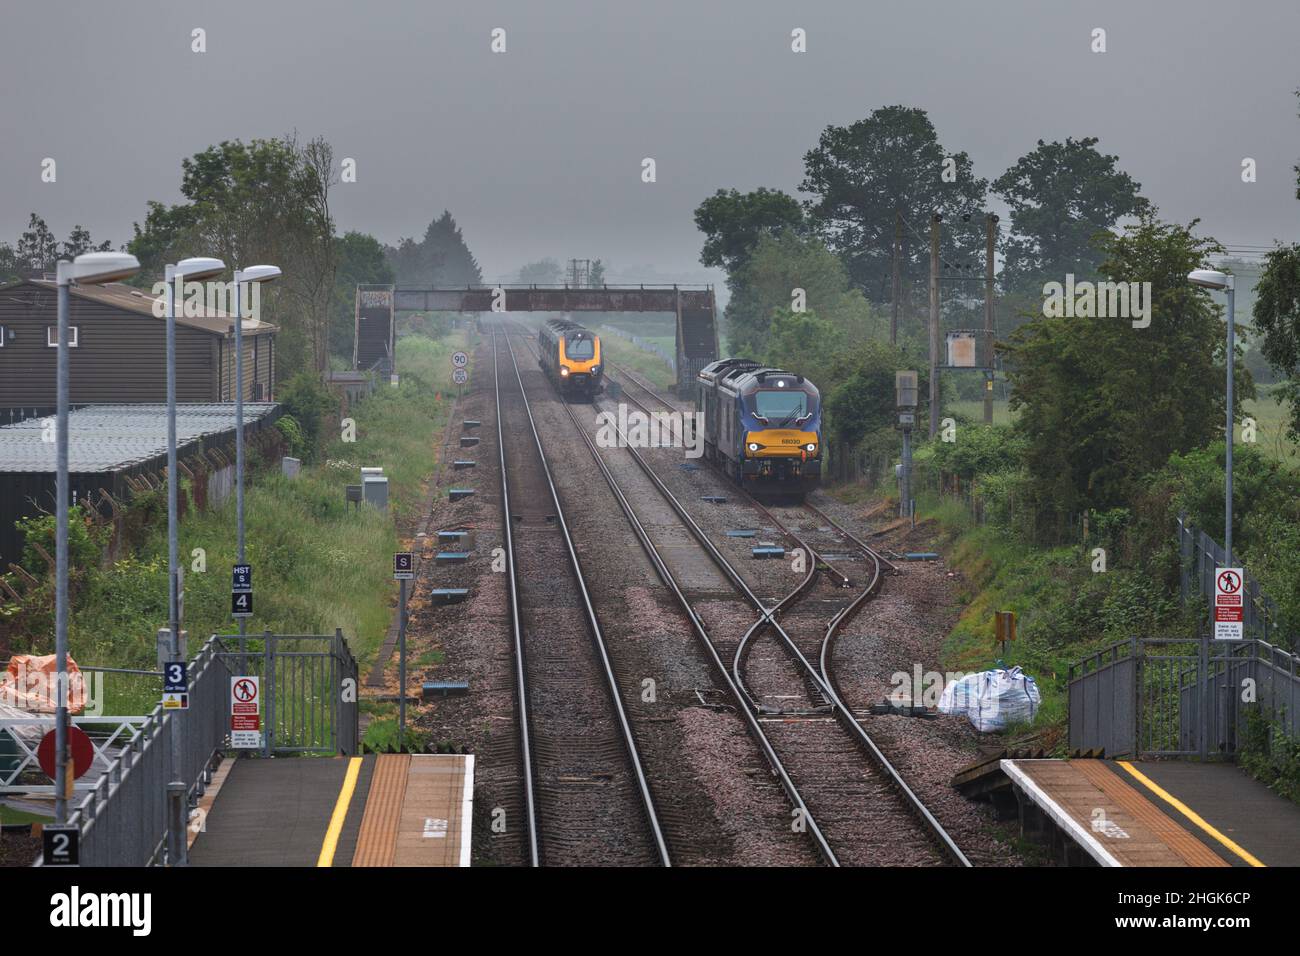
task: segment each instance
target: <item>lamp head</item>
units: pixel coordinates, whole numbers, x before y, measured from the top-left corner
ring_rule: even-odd
[[[1230,289],[1234,287],[1233,276],[1217,270],[1207,269],[1197,269],[1189,273],[1187,278],[1194,286],[1216,290]]]
[[[135,256],[120,252],[93,252],[79,255],[73,261],[71,267],[71,279],[79,284],[99,284],[121,280],[135,275],[141,267]]]
[[[251,266],[245,269],[235,271],[235,278],[237,282],[252,282],[261,283],[275,280],[283,275],[282,271],[278,266],[264,264]]]
[[[218,258],[206,257],[193,257],[182,260],[174,266],[168,266],[166,270],[166,278],[169,282],[175,279],[190,280],[198,281],[212,278],[223,273],[226,269],[224,262]]]

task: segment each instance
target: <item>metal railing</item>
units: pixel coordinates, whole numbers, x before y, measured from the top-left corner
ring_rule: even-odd
[[[1215,592],[1216,569],[1220,567],[1245,567],[1239,556],[1231,560],[1221,545],[1203,531],[1187,523],[1183,515],[1178,518],[1178,540],[1180,559],[1181,598],[1185,605],[1198,596],[1212,605]],[[1280,633],[1278,608],[1275,602],[1262,591],[1258,582],[1247,571],[1244,575],[1244,588],[1246,599],[1244,606],[1244,631],[1246,637],[1266,641],[1273,645],[1288,646],[1300,650],[1296,637]],[[1208,618],[1203,626],[1209,627]]]
[[[1102,749],[1111,757],[1233,756],[1238,752],[1250,713],[1257,711],[1289,737],[1300,737],[1300,657],[1261,640],[1216,641],[1205,647],[1199,639],[1132,639],[1105,647],[1071,667],[1069,677],[1069,746],[1074,749]]]
[[[262,676],[264,754],[355,754],[358,748],[357,666],[340,629],[331,635],[277,635],[266,632],[243,649],[229,646],[239,638],[212,636],[190,664],[188,711],[164,711],[160,704],[131,733],[69,817],[69,823],[81,829],[80,861],[83,866],[145,866],[169,862],[168,844],[183,851],[188,813],[204,793],[216,763],[229,741],[231,677],[250,675]]]
[[[205,644],[190,666],[188,712],[165,712],[159,704],[126,744],[69,817],[69,823],[81,829],[80,861],[83,866],[144,866],[166,861],[165,847],[170,826],[174,827],[177,801],[186,806],[204,792],[214,760],[223,746],[228,729],[229,672],[219,655],[220,638],[213,636]],[[177,780],[183,784],[182,793],[169,792],[168,785]]]
[[[247,652],[227,647],[218,654],[235,673],[260,677],[263,702],[263,754],[354,754],[357,750],[357,709],[358,667],[340,629],[332,635],[281,635],[268,632],[250,638]]]

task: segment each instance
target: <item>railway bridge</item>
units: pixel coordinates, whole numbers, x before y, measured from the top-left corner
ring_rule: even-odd
[[[554,286],[544,285],[509,285],[450,287],[403,287],[387,285],[358,285],[354,334],[354,367],[363,369],[381,365],[391,368],[395,313],[406,311],[443,311],[473,313],[506,312],[649,312],[672,314],[675,318],[677,394],[687,395],[699,370],[720,356],[713,286],[653,285]]]

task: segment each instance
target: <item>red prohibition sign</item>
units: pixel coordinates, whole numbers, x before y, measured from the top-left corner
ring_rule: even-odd
[[[1218,578],[1219,589],[1224,593],[1230,594],[1235,593],[1241,588],[1241,580],[1233,571],[1223,571]]]
[[[236,699],[241,702],[247,702],[252,700],[256,695],[256,687],[250,680],[241,680],[236,682],[233,692]]]

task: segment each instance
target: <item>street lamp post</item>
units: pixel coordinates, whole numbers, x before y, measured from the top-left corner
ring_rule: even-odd
[[[1224,291],[1227,297],[1226,406],[1225,441],[1225,519],[1224,542],[1226,566],[1235,566],[1233,555],[1233,457],[1235,423],[1234,408],[1235,323],[1235,276],[1216,270],[1198,269],[1188,273],[1188,280],[1197,287]],[[1207,626],[1200,644],[1202,690],[1201,694],[1199,727],[1200,755],[1206,758],[1209,749],[1208,730],[1209,687],[1208,668],[1210,630]]]
[[[60,260],[56,267],[58,345],[57,349],[56,448],[56,644],[55,785],[55,820],[58,825],[66,824],[67,808],[68,675],[67,670],[69,544],[68,539],[69,511],[69,373],[70,363],[68,337],[71,284],[99,284],[127,278],[139,271],[139,263],[135,257],[126,253],[101,252],[83,254],[70,261]]]
[[[214,277],[225,271],[225,265],[219,258],[195,257],[164,267],[167,290],[166,328],[167,451],[169,592],[169,624],[168,651],[170,660],[179,660],[181,656],[180,639],[178,533],[178,502],[179,476],[177,457],[176,414],[175,321],[176,285],[183,287],[186,280],[200,281]],[[170,722],[170,765],[167,784],[169,794],[183,793],[186,785],[174,779],[180,771],[179,762],[180,747],[178,714],[172,714]],[[169,865],[181,865],[186,861],[187,849],[182,822],[169,818],[167,837],[167,857]]]
[[[1225,469],[1225,519],[1224,546],[1227,564],[1233,566],[1233,457],[1235,424],[1234,405],[1235,327],[1235,276],[1215,270],[1199,269],[1189,273],[1188,278],[1191,283],[1199,287],[1224,291],[1227,297],[1226,407],[1226,419],[1225,436],[1226,446]]]
[[[236,499],[237,521],[237,560],[239,564],[245,564],[244,467],[244,431],[243,398],[244,391],[242,329],[243,323],[241,299],[242,283],[262,283],[274,280],[283,274],[278,267],[270,265],[256,265],[243,270],[234,270],[235,298],[235,333],[236,367],[235,401],[236,411]],[[239,641],[241,655],[246,652],[246,618],[239,617]],[[246,667],[245,659],[241,656],[241,668]]]

